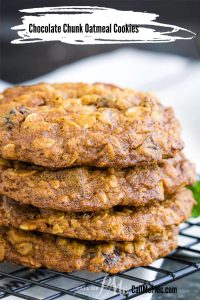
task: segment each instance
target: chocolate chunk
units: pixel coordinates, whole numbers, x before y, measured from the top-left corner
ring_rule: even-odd
[[[105,259],[106,264],[112,265],[118,262],[120,258],[119,252],[116,250],[115,249],[114,253],[108,254],[104,254],[102,255],[106,258]]]
[[[5,117],[5,123],[8,129],[12,129],[14,127],[14,123],[12,121],[9,117]]]

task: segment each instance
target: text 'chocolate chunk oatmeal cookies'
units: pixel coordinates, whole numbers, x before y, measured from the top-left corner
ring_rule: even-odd
[[[0,230],[0,259],[24,265],[33,268],[45,267],[63,272],[70,272],[78,270],[88,270],[94,272],[106,272],[114,274],[132,267],[144,266],[149,264],[160,257],[168,255],[173,250],[177,247],[177,238],[178,228],[175,227],[169,228],[159,236],[158,235],[139,239],[133,242],[107,242],[95,243],[64,238],[46,234],[40,234],[30,233],[15,229],[2,227]]]
[[[105,169],[86,167],[76,167],[59,170],[51,170],[27,164],[0,159],[0,194],[7,196],[25,204],[31,204],[37,207],[44,208],[49,208],[69,212],[74,212],[97,211],[110,208],[117,205],[139,206],[149,204],[154,201],[163,201],[181,187],[195,182],[195,172],[194,165],[184,158],[183,154],[178,154],[172,159],[165,159],[159,164],[132,167],[125,169]]]
[[[64,84],[46,84],[42,83],[34,86],[23,86],[15,87],[5,90],[0,96],[0,156],[7,159],[29,162],[38,165],[54,168],[59,168],[82,165],[87,165],[101,167],[128,167],[143,163],[159,162],[164,158],[172,157],[184,147],[180,137],[180,127],[171,108],[164,107],[153,95],[135,91],[130,89],[122,89],[113,85],[101,84],[68,83]]]
[[[48,209],[41,209],[28,205],[22,205],[14,201],[3,196],[0,202],[0,226],[11,226],[28,231],[37,231],[73,238],[84,240],[125,241],[131,241],[150,236],[161,235],[169,226],[176,226],[185,221],[190,217],[193,206],[195,202],[189,189],[182,189],[175,194],[171,199],[153,205],[149,205],[144,207],[116,208],[93,213],[66,213]]]

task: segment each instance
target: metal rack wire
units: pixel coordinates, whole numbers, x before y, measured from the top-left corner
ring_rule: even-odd
[[[157,261],[151,265],[144,267],[136,268],[114,275],[109,275],[104,273],[96,274],[92,274],[88,272],[84,272],[62,273],[50,270],[43,269],[35,270],[30,270],[27,268],[5,263],[0,265],[0,299],[6,298],[11,299],[18,297],[22,299],[34,300],[39,299],[47,300],[58,299],[65,299],[69,300],[78,298],[90,300],[101,299],[110,299],[115,300],[132,299],[142,294],[144,290],[140,288],[140,292],[132,290],[132,286],[143,286],[148,290],[152,290],[156,287],[160,287],[200,270],[200,223],[195,223],[189,221],[181,225],[179,240],[179,248],[161,261],[168,262],[167,267],[159,267],[161,262]]]

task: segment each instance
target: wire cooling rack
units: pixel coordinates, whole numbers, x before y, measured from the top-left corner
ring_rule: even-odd
[[[145,290],[140,287],[145,287],[146,291],[161,287],[183,277],[200,270],[200,222],[197,223],[192,220],[181,225],[179,240],[179,245],[178,249],[165,258],[158,260],[149,266],[136,268],[114,275],[110,275],[103,273],[94,274],[87,272],[62,273],[44,269],[33,270],[23,267],[5,263],[0,265],[0,299],[6,298],[8,299],[25,299],[32,300],[41,299],[45,300],[60,299],[74,300],[78,298],[90,300],[103,299],[110,299],[115,300],[130,299],[140,296]],[[133,290],[131,286],[139,287],[141,288]]]

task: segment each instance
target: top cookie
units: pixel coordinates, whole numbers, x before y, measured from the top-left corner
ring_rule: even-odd
[[[101,167],[127,167],[143,163],[159,162],[164,158],[173,157],[175,153],[183,148],[183,144],[180,138],[180,126],[175,117],[172,109],[163,107],[156,98],[152,95],[128,89],[124,89],[111,85],[98,83],[94,84],[74,83],[54,84],[50,85],[42,83],[34,86],[19,86],[5,90],[0,96],[0,156],[7,159],[24,161],[51,168],[59,168],[80,165],[87,165]]]

